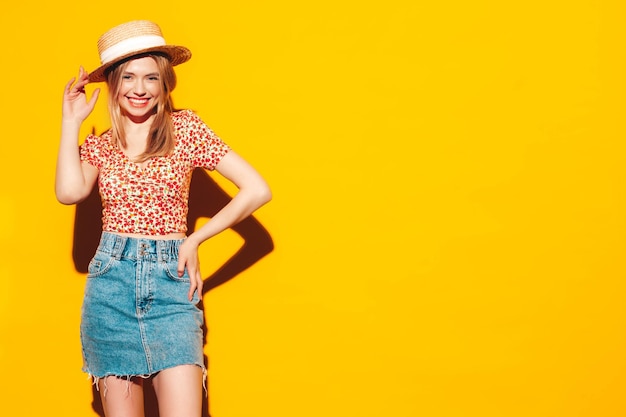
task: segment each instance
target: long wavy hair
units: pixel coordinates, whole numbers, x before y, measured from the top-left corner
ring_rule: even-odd
[[[122,76],[130,60],[148,56],[154,59],[158,67],[161,83],[162,91],[157,101],[155,112],[155,117],[151,126],[145,151],[136,157],[134,162],[139,163],[156,156],[164,156],[170,154],[174,148],[175,144],[174,130],[171,120],[170,114],[176,110],[173,105],[171,94],[177,83],[176,73],[168,58],[164,55],[151,53],[134,56],[113,67],[106,75],[106,81],[109,89],[108,104],[111,121],[112,142],[122,148],[126,148],[126,141],[121,108],[118,99],[118,95],[122,85]]]

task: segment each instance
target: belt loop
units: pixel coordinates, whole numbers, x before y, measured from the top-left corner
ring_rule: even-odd
[[[127,239],[126,237],[115,235],[115,239],[112,251],[112,255],[118,260],[121,258]]]
[[[158,261],[161,262],[166,262],[168,261],[167,257],[166,244],[165,246],[166,241],[162,240],[158,240],[156,241],[157,247],[157,253]]]

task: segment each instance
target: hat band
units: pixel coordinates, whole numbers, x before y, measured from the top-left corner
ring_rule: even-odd
[[[106,64],[117,58],[136,51],[140,51],[149,48],[167,45],[166,44],[164,38],[156,35],[145,35],[126,39],[121,41],[102,51],[100,55],[102,64]]]

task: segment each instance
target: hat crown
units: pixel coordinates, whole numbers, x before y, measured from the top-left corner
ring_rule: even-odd
[[[99,54],[118,43],[127,39],[144,36],[157,36],[163,38],[163,37],[160,27],[154,22],[143,20],[133,21],[116,26],[105,33],[98,40],[97,45]]]

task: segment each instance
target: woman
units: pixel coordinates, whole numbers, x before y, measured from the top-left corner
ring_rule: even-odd
[[[177,82],[173,67],[190,59],[192,53],[185,47],[166,44],[158,26],[150,21],[132,21],[109,30],[97,41],[102,66],[89,74],[81,67],[78,76],[67,83],[64,91],[61,140],[58,157],[55,188],[57,199],[64,204],[75,204],[88,197],[97,179],[103,204],[103,231],[98,249],[90,264],[81,317],[81,337],[85,371],[91,375],[99,390],[106,416],[143,416],[143,378],[152,377],[161,416],[200,416],[205,369],[203,361],[202,312],[197,306],[202,294],[202,276],[199,269],[198,248],[201,243],[247,217],[271,198],[269,187],[259,173],[219,138],[192,111],[174,111],[170,94]],[[239,191],[225,207],[201,228],[186,236],[189,186],[192,172],[198,166],[217,171],[236,185]],[[80,128],[95,106],[100,90],[96,89],[89,99],[84,90],[86,83],[107,81],[111,128],[101,136],[89,135],[82,146],[77,146]]]

